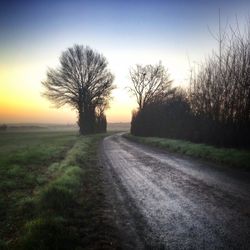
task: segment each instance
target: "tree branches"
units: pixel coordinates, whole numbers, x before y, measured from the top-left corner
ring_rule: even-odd
[[[130,70],[130,76],[133,86],[134,87],[128,88],[131,92],[136,98],[139,108],[139,110],[143,109],[146,105],[157,102],[161,102],[169,95],[172,93],[173,89],[171,89],[171,85],[172,81],[169,79],[169,75],[166,69],[160,63],[156,65],[145,65],[147,66],[138,65],[133,69]]]
[[[80,45],[76,45],[63,52],[60,58],[60,66],[55,69],[49,69],[47,72],[47,80],[42,82],[42,83],[45,88],[43,95],[56,105],[57,108],[67,104],[78,110],[79,116],[80,133],[84,133],[84,124],[89,123],[87,115],[90,111],[95,113],[95,109],[99,109],[107,106],[113,87],[114,89],[113,83],[114,77],[107,68],[108,63],[105,57],[97,52],[88,47],[85,47]],[[81,117],[85,117],[85,121],[82,121]],[[80,113],[86,113],[83,115]],[[86,131],[87,133],[92,131]]]
[[[190,100],[193,111],[197,114],[200,114],[208,117],[216,121],[224,123],[245,124],[250,123],[250,39],[250,33],[245,36],[240,35],[240,32],[231,29],[231,33],[227,35],[227,39],[223,41],[223,45],[218,54],[214,53],[200,68],[198,73],[191,78],[190,87]]]

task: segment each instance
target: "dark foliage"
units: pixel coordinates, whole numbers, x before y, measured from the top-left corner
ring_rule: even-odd
[[[97,133],[101,133],[106,132],[107,128],[107,123],[106,116],[103,114],[99,115],[96,116],[95,130]]]
[[[219,146],[227,147],[250,148],[250,29],[244,36],[237,30],[232,29],[230,33],[218,39],[219,45],[219,53],[214,52],[204,63],[200,65],[198,71],[192,74],[188,93],[184,94],[178,91],[158,102],[154,102],[144,106],[139,106],[138,111],[133,113],[131,128],[131,133],[135,135],[148,136],[154,136],[183,139],[201,143],[213,144]],[[168,92],[171,92],[168,87]]]
[[[199,143],[205,143],[219,146],[228,147],[246,148],[250,146],[250,124],[244,124],[224,123],[213,120],[205,116],[194,114],[187,99],[185,97],[176,95],[163,103],[149,105],[137,112],[133,113],[131,125],[131,134],[139,136],[152,136],[170,138],[187,140]]]
[[[184,96],[180,95],[175,95],[175,96],[167,100],[163,103],[156,103],[148,105],[141,110],[133,113],[131,125],[131,133],[135,135],[144,136],[155,136],[173,138],[177,138],[181,139],[190,137],[191,113],[190,107]]]
[[[6,124],[2,124],[1,126],[0,124],[0,131],[6,131],[7,129],[7,125]]]

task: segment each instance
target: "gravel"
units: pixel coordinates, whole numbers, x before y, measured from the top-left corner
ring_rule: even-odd
[[[106,196],[110,207],[110,213],[113,217],[119,232],[123,249],[250,249],[250,174],[217,166],[206,162],[162,151],[129,141],[120,134],[115,134],[104,139],[100,151],[100,160],[103,170]]]

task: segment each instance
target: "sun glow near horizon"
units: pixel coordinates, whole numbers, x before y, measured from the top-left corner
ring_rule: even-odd
[[[131,83],[129,77],[129,69],[136,64],[155,64],[160,61],[168,69],[174,85],[186,86],[189,76],[190,62],[199,61],[216,48],[216,43],[207,30],[207,25],[213,30],[218,28],[217,16],[219,6],[223,9],[225,18],[234,16],[235,12],[247,16],[250,5],[247,1],[241,0],[237,5],[232,1],[223,2],[211,1],[206,5],[194,0],[188,4],[181,0],[174,2],[161,0],[144,2],[139,0],[126,2],[120,1],[90,1],[86,0],[73,2],[64,0],[52,2],[46,1],[36,3],[28,1],[14,1],[10,4],[6,3],[1,6],[0,13],[1,29],[0,48],[0,123],[75,123],[77,119],[77,113],[69,107],[64,107],[57,109],[41,95],[43,91],[41,81],[45,80],[48,67],[57,67],[61,52],[75,44],[87,45],[101,53],[108,59],[110,71],[115,75],[114,84],[117,88],[112,93],[113,98],[110,102],[110,107],[106,112],[108,122],[130,122],[132,110],[137,107],[136,101],[129,93],[127,88]]]
[[[38,61],[33,57],[26,60],[21,57],[15,62],[0,65],[0,108],[0,123],[71,123],[75,123],[77,119],[77,112],[66,106],[58,109],[51,103],[47,99],[42,96],[43,89],[41,82],[45,80],[48,67],[57,67],[58,65],[60,52],[58,50],[53,59],[49,58]],[[106,112],[108,122],[130,122],[132,111],[138,107],[134,97],[129,93],[128,88],[131,84],[129,77],[129,69],[137,63],[142,64],[157,63],[161,53],[150,54],[144,55],[135,51],[121,53],[118,57],[115,51],[106,51],[108,62],[109,60],[109,68],[115,76],[114,84],[116,87],[112,92],[112,96],[109,107]],[[175,63],[173,59],[173,70],[179,62],[175,59]],[[174,75],[169,73],[172,80]],[[179,79],[183,76],[179,73]]]
[[[77,119],[77,112],[67,105],[58,109],[51,103],[47,99],[42,96],[43,88],[40,82],[45,79],[47,66],[42,63],[38,63],[34,64],[1,66],[0,77],[0,123],[59,123],[75,123]],[[111,122],[130,122],[131,112],[136,106],[135,102],[128,93],[126,89],[116,84],[117,88],[113,90],[112,97],[109,107],[106,112],[108,121]]]

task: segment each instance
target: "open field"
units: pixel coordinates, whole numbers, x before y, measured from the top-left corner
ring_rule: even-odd
[[[250,151],[248,150],[227,149],[214,147],[209,145],[194,143],[187,141],[170,139],[154,137],[144,137],[134,136],[130,134],[125,134],[124,136],[129,139],[137,142],[149,145],[168,150],[172,152],[180,153],[186,155],[203,159],[208,160],[225,165],[238,168],[250,169]]]
[[[107,130],[110,131],[129,131],[130,129],[130,123],[122,122],[120,123],[108,123],[107,126]]]
[[[109,236],[114,231],[102,214],[105,209],[100,171],[98,167],[97,150],[99,142],[105,135],[77,136],[76,132],[46,132],[24,132],[16,133],[5,132],[1,133],[0,142],[0,249],[74,249],[79,246],[89,249],[95,249],[101,241],[103,245],[115,244]]]
[[[36,123],[16,123],[14,124],[7,124],[7,131],[10,132],[47,132],[64,132],[62,131],[69,132],[78,132],[79,130],[77,124],[56,124]],[[122,122],[118,123],[107,123],[107,130],[110,131],[129,131],[130,129],[130,123],[126,122]]]

